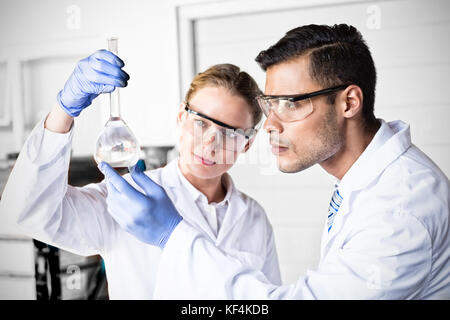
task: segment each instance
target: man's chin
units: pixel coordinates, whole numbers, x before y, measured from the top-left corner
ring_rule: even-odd
[[[296,160],[284,159],[282,157],[278,156],[277,162],[278,168],[281,172],[286,173],[295,173],[300,172],[314,165],[316,163],[304,163],[300,162],[297,158]]]

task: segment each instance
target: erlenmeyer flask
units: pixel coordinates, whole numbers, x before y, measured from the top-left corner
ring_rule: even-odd
[[[120,113],[120,103],[119,88],[116,88],[113,92],[109,93],[110,97],[110,117],[98,138],[96,144],[96,150],[94,156],[95,161],[99,163],[103,161],[106,162],[113,167],[129,167],[135,165],[139,159],[140,153],[140,147],[136,138],[130,129],[123,120]],[[118,53],[117,38],[108,38],[108,50],[117,55]]]

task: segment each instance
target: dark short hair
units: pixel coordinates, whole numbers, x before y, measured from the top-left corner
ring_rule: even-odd
[[[273,46],[259,53],[255,60],[265,72],[270,66],[291,60],[301,56],[309,55],[309,73],[311,78],[324,87],[350,83],[359,86],[363,93],[363,117],[366,127],[371,127],[377,122],[374,113],[375,90],[376,84],[376,69],[369,49],[361,34],[355,27],[345,24],[337,24],[332,26],[311,24],[299,27],[291,30]],[[330,97],[330,103],[334,103],[335,94]]]
[[[249,105],[253,120],[253,125],[256,126],[260,121],[262,117],[262,112],[255,98],[262,93],[254,79],[247,73],[241,70],[238,66],[231,64],[217,64],[210,67],[206,70],[196,75],[192,81],[189,89],[185,96],[185,101],[189,102],[192,96],[199,90],[205,87],[211,86],[214,87],[222,87],[229,90],[234,95],[242,97],[247,103]]]

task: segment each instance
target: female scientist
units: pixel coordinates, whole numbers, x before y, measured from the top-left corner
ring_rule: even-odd
[[[79,62],[74,71],[57,97],[58,104],[33,130],[22,149],[5,188],[1,204],[4,214],[12,215],[16,222],[27,235],[52,245],[80,255],[101,255],[105,263],[110,299],[151,299],[157,275],[161,249],[141,242],[121,227],[124,221],[115,221],[108,211],[107,200],[108,188],[105,182],[79,187],[67,185],[74,120],[100,93],[111,92],[116,87],[126,87],[129,77],[122,69],[124,62],[110,51],[100,50]],[[124,178],[131,185],[140,191],[139,181],[149,177],[163,188],[182,216],[229,255],[234,256],[263,272],[272,283],[281,284],[276,251],[272,229],[263,208],[254,200],[237,190],[227,172],[236,161],[239,154],[248,150],[256,134],[256,126],[261,118],[261,112],[254,99],[260,92],[255,81],[247,74],[232,64],[221,64],[212,67],[194,78],[177,115],[177,123],[180,131],[179,142],[179,157],[165,167],[144,173],[134,166]],[[204,292],[204,298],[208,298],[208,292]]]

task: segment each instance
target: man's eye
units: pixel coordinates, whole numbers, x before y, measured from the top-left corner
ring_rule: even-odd
[[[280,102],[281,106],[287,109],[295,109],[296,107],[296,105],[295,104],[288,100],[285,100]]]
[[[281,113],[295,110],[296,106],[291,101],[287,100],[280,100],[278,103],[278,112]]]

